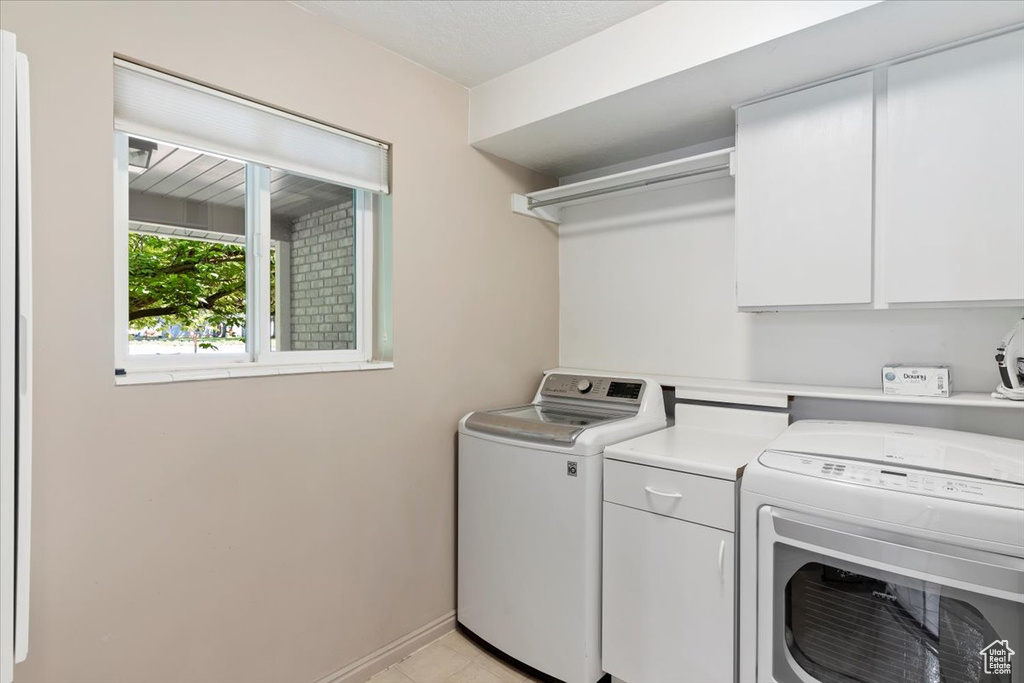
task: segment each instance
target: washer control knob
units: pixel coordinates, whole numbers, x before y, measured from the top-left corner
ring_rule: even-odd
[[[577,390],[581,393],[587,393],[591,390],[593,386],[591,381],[587,379],[581,379],[576,383]]]

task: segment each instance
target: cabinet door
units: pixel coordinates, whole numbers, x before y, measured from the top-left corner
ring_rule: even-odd
[[[604,670],[627,683],[709,683],[734,681],[734,534],[608,502],[604,505],[602,662]]]
[[[887,135],[883,176],[886,193],[880,205],[882,219],[885,299],[895,303],[1024,300],[1024,37],[1024,32],[1018,31],[893,66],[888,72]]]
[[[737,302],[740,307],[770,307],[792,305],[867,304],[872,298],[873,74],[866,73],[740,108],[737,113],[736,241]]]

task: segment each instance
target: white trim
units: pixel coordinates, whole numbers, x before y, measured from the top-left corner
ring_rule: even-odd
[[[456,612],[452,611],[399,638],[370,654],[320,679],[315,683],[363,683],[376,674],[401,661],[414,652],[454,630],[456,625]]]
[[[152,371],[193,371],[203,368],[214,368],[231,365],[251,364],[251,359],[247,353],[207,353],[203,354],[191,353],[179,354],[141,354],[130,356],[118,367],[129,373],[134,373]]]
[[[251,361],[259,361],[265,349],[269,350],[269,253],[271,234],[270,191],[269,168],[247,162],[245,169],[245,181],[246,269],[246,348]]]
[[[0,30],[0,169],[0,390],[0,502],[0,683],[9,683],[13,677],[15,614],[15,456],[15,369],[16,365],[15,332],[16,195],[17,160],[16,155],[16,39],[13,33]]]
[[[363,190],[354,190],[353,199],[353,211],[355,246],[358,251],[356,262],[357,347],[361,352],[363,359],[368,360],[372,359],[373,340],[374,336],[372,327],[373,313],[374,267],[376,263],[374,251],[374,224],[373,193]]]
[[[129,357],[128,320],[129,259],[128,255],[129,243],[129,184],[128,159],[128,134],[116,132],[113,135],[113,215],[114,237],[113,241],[114,255],[114,286],[115,368],[124,368]]]
[[[17,538],[14,650],[15,664],[27,658],[29,635],[29,615],[32,485],[33,373],[32,248],[32,224],[29,83],[29,67],[27,57],[21,53],[17,53],[17,169],[18,215],[17,226],[18,256],[18,356],[19,362],[18,437],[16,459],[18,467],[16,524]]]
[[[394,365],[392,361],[353,361],[351,362],[313,363],[242,363],[235,365],[224,365],[186,369],[181,368],[161,370],[157,368],[148,368],[137,371],[129,371],[125,374],[115,376],[115,385],[159,384],[176,382],[299,374],[377,370],[393,369]]]
[[[371,336],[368,352],[371,360],[394,360],[393,345],[392,278],[393,274],[392,243],[392,214],[391,198],[380,195],[374,195],[370,198],[373,214],[372,235],[374,254],[374,270],[371,274],[373,285],[368,297],[373,309],[367,312],[371,323],[368,332]]]
[[[338,363],[356,363],[368,361],[361,349],[340,349],[338,350],[289,350],[266,352],[256,364],[273,366],[302,365],[306,364],[319,365]]]

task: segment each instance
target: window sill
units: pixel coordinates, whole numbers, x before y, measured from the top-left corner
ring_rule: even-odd
[[[241,364],[230,366],[201,367],[171,370],[138,370],[115,376],[115,385],[124,385],[157,384],[190,381],[197,381],[266,376],[391,369],[395,364],[390,361],[358,361],[351,362],[287,364],[273,365]]]

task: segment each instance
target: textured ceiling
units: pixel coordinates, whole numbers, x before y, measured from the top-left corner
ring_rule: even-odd
[[[586,0],[412,0],[390,1],[346,0],[296,0],[296,4],[318,15],[330,18],[349,30],[461,84],[470,87],[544,56],[660,4],[661,0]]]

